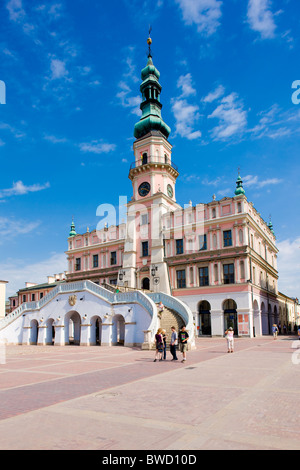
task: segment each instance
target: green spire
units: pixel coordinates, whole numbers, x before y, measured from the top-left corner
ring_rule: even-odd
[[[273,230],[273,225],[271,220],[271,216],[270,215],[270,219],[268,225],[268,226],[270,230],[273,234],[274,235],[275,235],[274,228]]]
[[[72,218],[71,230],[69,234],[69,237],[73,237],[77,235],[76,230],[75,232],[75,228],[74,219]]]
[[[156,131],[160,131],[167,140],[171,131],[171,130],[167,124],[163,120],[161,114],[162,105],[160,102],[160,95],[162,88],[159,82],[160,74],[153,63],[150,46],[153,40],[149,36],[148,40],[149,50],[147,66],[142,70],[141,74],[142,82],[140,88],[143,100],[140,106],[142,112],[142,116],[139,122],[135,125],[134,132],[135,139],[141,138],[153,130]]]
[[[239,173],[236,183],[236,187],[235,194],[236,196],[241,195],[245,195],[245,190],[243,188],[243,182],[241,177]]]

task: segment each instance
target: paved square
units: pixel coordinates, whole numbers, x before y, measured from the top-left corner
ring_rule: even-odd
[[[7,346],[6,351],[6,363],[0,366],[0,416],[1,450],[14,449],[40,449],[159,450],[236,449],[300,449],[299,412],[300,366],[292,362],[294,337],[280,337],[275,341],[270,337],[252,339],[235,339],[235,353],[227,354],[226,339],[197,339],[197,350],[189,351],[187,363],[173,362],[169,353],[166,361],[153,363],[154,351],[144,351],[121,347],[75,347]]]

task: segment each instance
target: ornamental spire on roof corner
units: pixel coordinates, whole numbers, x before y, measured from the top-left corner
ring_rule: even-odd
[[[236,187],[235,194],[236,196],[241,195],[245,195],[245,191],[243,187],[243,183],[242,179],[240,175],[240,168],[238,168],[238,177],[236,183]]]
[[[151,48],[152,40],[150,35],[151,31],[151,27],[149,30],[149,36],[147,40],[148,48],[148,59],[146,67],[142,70],[141,75],[142,82],[140,86],[140,90],[142,95],[142,101],[140,108],[142,112],[142,116],[139,122],[135,124],[134,132],[134,136],[137,140],[141,138],[153,131],[159,132],[164,138],[168,139],[171,130],[167,124],[163,120],[161,114],[162,105],[160,101],[160,96],[162,88],[159,82],[160,74],[156,67],[153,65]]]

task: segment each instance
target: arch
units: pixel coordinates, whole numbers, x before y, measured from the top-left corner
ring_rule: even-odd
[[[261,335],[261,316],[258,301],[255,299],[253,303],[253,316],[254,336]]]
[[[78,312],[74,311],[69,311],[65,316],[64,322],[65,328],[65,344],[68,345],[80,345],[81,329],[81,318]]]
[[[54,320],[53,318],[49,318],[46,323],[46,335],[45,342],[46,340],[46,345],[54,345],[55,341],[55,333]]]
[[[232,327],[235,335],[238,335],[238,331],[237,310],[237,306],[236,302],[232,299],[226,299],[223,303],[224,324],[225,330],[225,332],[228,328]]]
[[[211,306],[209,302],[205,300],[199,302],[198,306],[199,320],[199,336],[211,336],[212,332],[211,327]]]
[[[261,310],[262,328],[262,335],[268,335],[269,333],[269,326],[268,317],[268,313],[266,309],[266,306],[264,302],[262,302],[261,305]]]
[[[112,338],[112,344],[117,345],[124,346],[125,342],[125,320],[123,316],[119,314],[118,314],[113,317]]]
[[[98,316],[96,315],[91,318],[90,324],[91,323],[90,345],[101,345],[102,331],[102,319]]]
[[[32,320],[30,323],[30,337],[29,341],[30,345],[37,345],[38,341],[38,321],[36,320]]]
[[[150,279],[147,277],[146,277],[142,279],[141,288],[144,290],[150,290]]]
[[[148,163],[148,157],[147,153],[143,153],[142,156],[142,165],[144,165]]]

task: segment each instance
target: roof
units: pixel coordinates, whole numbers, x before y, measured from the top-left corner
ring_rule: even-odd
[[[51,289],[62,283],[66,282],[64,281],[57,281],[57,282],[49,284],[48,283],[40,284],[33,286],[21,289],[18,291],[19,293],[36,290],[44,289],[49,288]]]

